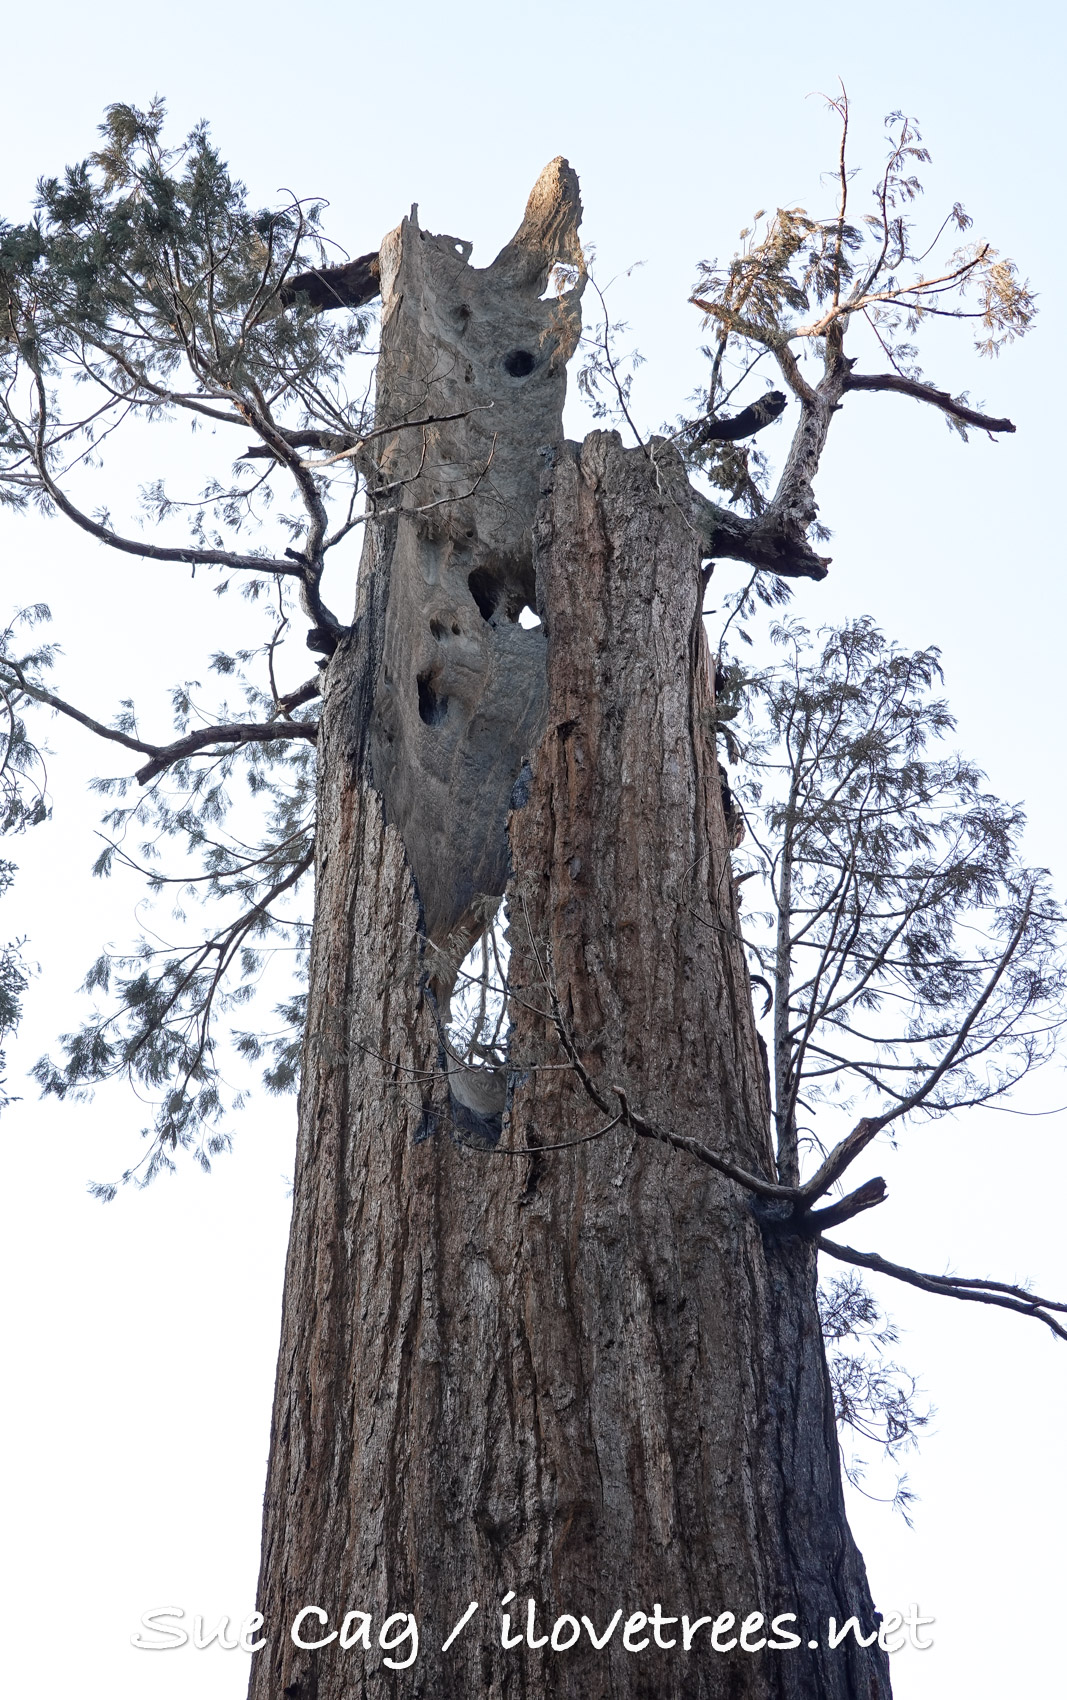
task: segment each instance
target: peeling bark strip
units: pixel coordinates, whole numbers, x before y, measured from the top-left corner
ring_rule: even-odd
[[[735,1184],[620,1130],[564,1152],[506,1161],[455,1142],[429,975],[446,997],[455,953],[483,926],[488,900],[508,886],[513,973],[509,1146],[549,1144],[599,1125],[548,1019],[548,975],[589,1073],[686,1134],[696,1132],[746,1168],[769,1174],[768,1114],[736,917],[709,713],[712,695],[700,615],[700,554],[680,466],[594,432],[583,448],[560,440],[565,360],[576,333],[576,301],[540,301],[552,263],[577,257],[574,173],[558,160],[540,178],[518,236],[486,272],[469,267],[466,246],[405,222],[381,250],[385,316],[378,410],[385,421],[454,413],[457,393],[471,398],[467,418],[388,438],[378,474],[399,514],[369,529],[356,627],[328,663],[321,727],[317,902],[294,1199],[258,1600],[270,1643],[252,1664],[251,1700],[521,1700],[887,1700],[887,1660],[874,1649],[713,1654],[704,1629],[689,1652],[579,1643],[569,1652],[500,1646],[500,1600],[514,1589],[513,1626],[534,1598],[542,1624],[566,1612],[604,1629],[616,1612],[797,1614],[804,1638],[855,1615],[870,1628],[872,1605],[843,1513],[833,1415],[814,1300],[814,1247],[768,1241]],[[305,1605],[321,1606],[336,1629],[347,1610],[415,1613],[420,1657],[395,1675],[375,1652],[296,1649],[288,1628]],[[520,599],[535,601],[544,626],[526,633],[515,622]],[[482,1608],[444,1654],[441,1645],[471,1600]]]

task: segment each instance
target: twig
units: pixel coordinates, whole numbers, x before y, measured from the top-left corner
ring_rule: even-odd
[[[275,717],[288,716],[295,709],[321,695],[322,683],[321,675],[317,674],[295,690],[278,699],[275,708]]]
[[[456,1143],[468,1149],[472,1149],[487,1155],[509,1155],[529,1157],[536,1156],[544,1152],[553,1152],[576,1147],[600,1138],[617,1126],[624,1119],[621,1112],[603,1127],[572,1140],[546,1145],[538,1145],[522,1147],[511,1147],[482,1145],[462,1139],[452,1129],[452,1136]]]
[[[802,1197],[809,1203],[826,1192],[877,1134],[892,1122],[921,1105],[960,1056],[970,1032],[1007,968],[1028,925],[1033,903],[1032,889],[1028,894],[1020,917],[989,979],[941,1060],[916,1089],[880,1116],[862,1119],[850,1133],[837,1145],[817,1172],[800,1190]]]

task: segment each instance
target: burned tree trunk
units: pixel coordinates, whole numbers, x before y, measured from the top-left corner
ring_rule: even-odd
[[[252,1700],[350,1700],[368,1695],[886,1699],[887,1663],[876,1647],[826,1647],[830,1618],[875,1627],[861,1562],[845,1523],[809,1244],[768,1235],[739,1186],[622,1124],[598,1134],[624,1101],[755,1173],[773,1178],[767,1104],[736,917],[710,719],[711,689],[700,612],[700,549],[681,466],[595,432],[582,447],[561,441],[564,368],[577,334],[578,291],[545,295],[553,265],[578,266],[576,180],[562,160],[542,174],[517,237],[486,271],[470,268],[467,245],[421,232],[413,216],[384,244],[379,420],[398,427],[375,473],[379,514],[364,555],[357,624],[330,661],[322,725],[317,906],[294,1204],[258,1598],[269,1642],[253,1664]],[[450,1061],[445,1024],[457,966],[505,893],[511,951],[509,1059],[478,1098]],[[386,1618],[413,1613],[420,1647],[381,1645]],[[526,1643],[530,1599],[538,1638],[569,1613],[553,1644]],[[473,1601],[479,1608],[445,1652],[449,1630]],[[766,1620],[725,1651],[750,1613]],[[540,628],[519,625],[522,605],[536,606]],[[794,1633],[799,1646],[747,1650]],[[502,1645],[503,1612],[522,1643]]]

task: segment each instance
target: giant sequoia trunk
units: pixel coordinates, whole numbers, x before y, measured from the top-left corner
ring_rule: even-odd
[[[743,1190],[682,1153],[617,1126],[587,1141],[626,1103],[753,1171],[773,1177],[766,1097],[736,916],[710,713],[713,695],[701,618],[701,558],[681,467],[597,431],[580,446],[561,440],[564,367],[576,339],[580,274],[568,294],[545,294],[554,263],[577,264],[577,183],[562,160],[542,174],[516,238],[486,271],[470,267],[467,244],[421,232],[413,214],[384,244],[379,420],[399,426],[376,472],[380,518],[367,537],[356,626],[329,663],[322,723],[317,904],[298,1154],[258,1600],[270,1642],[253,1663],[254,1700],[355,1700],[355,1696],[778,1697],[886,1700],[887,1663],[876,1647],[826,1647],[829,1618],[874,1626],[862,1565],[845,1523],[809,1244],[766,1236]],[[473,1080],[449,1058],[445,1024],[457,966],[505,893],[511,951],[508,1068]],[[659,1603],[668,1618],[795,1614],[799,1648],[716,1651],[706,1623],[686,1647],[677,1622],[637,1652],[623,1645],[624,1620]],[[563,1614],[588,1618],[599,1637],[621,1607],[623,1620],[599,1650],[584,1627],[572,1648],[501,1644],[502,1610],[524,1631],[532,1598],[541,1635]],[[288,1632],[300,1609],[317,1606],[301,1637],[325,1640],[351,1611],[372,1614],[371,1646],[297,1648]],[[377,1640],[386,1616],[402,1611],[418,1621],[419,1657],[397,1672]],[[480,1608],[445,1652],[448,1631],[473,1600]],[[517,622],[523,603],[536,604],[540,629]]]

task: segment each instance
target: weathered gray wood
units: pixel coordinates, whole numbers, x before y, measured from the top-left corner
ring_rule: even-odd
[[[401,506],[374,546],[387,556],[390,585],[370,742],[371,772],[404,842],[419,893],[427,937],[458,964],[485,925],[485,898],[500,898],[506,875],[504,821],[510,790],[544,714],[544,634],[518,624],[520,610],[534,601],[532,535],[543,449],[559,441],[568,362],[580,329],[579,289],[542,300],[554,264],[581,264],[576,235],[580,206],[576,176],[563,160],[549,165],[533,191],[522,226],[491,266],[481,271],[469,265],[469,244],[420,230],[414,210],[382,248],[383,335],[378,385],[380,425],[436,414],[443,423],[389,437],[377,468],[378,506]],[[452,988],[436,961],[430,965],[443,999]]]
[[[605,1626],[614,1611],[799,1613],[807,1634],[872,1607],[844,1518],[833,1419],[815,1305],[812,1247],[766,1240],[742,1191],[675,1152],[614,1131],[571,1150],[519,1158],[457,1142],[439,1021],[456,958],[508,882],[513,989],[506,1147],[542,1146],[595,1131],[599,1115],[566,1062],[548,1011],[548,973],[587,1070],[607,1095],[619,1084],[645,1113],[707,1141],[746,1169],[771,1175],[767,1103],[736,916],[710,719],[710,682],[700,611],[700,544],[681,467],[595,432],[582,448],[560,440],[565,360],[576,336],[576,300],[540,301],[551,264],[577,260],[574,174],[558,160],[542,175],[517,238],[487,271],[472,270],[462,243],[426,235],[409,219],[382,249],[385,320],[378,406],[385,420],[470,410],[426,434],[398,431],[378,469],[392,513],[369,531],[356,627],[329,662],[321,730],[317,901],[294,1203],[258,1597],[271,1643],[253,1665],[252,1700],[358,1700],[373,1696],[886,1700],[887,1662],[877,1651],[715,1655],[700,1639],[692,1651],[603,1652],[502,1649],[498,1603],[509,1590],[538,1600],[541,1621],[567,1611]],[[396,1676],[360,1649],[299,1652],[287,1636],[297,1610],[315,1603],[337,1628],[346,1610],[414,1611],[422,1635],[418,1663]],[[482,1610],[446,1655],[440,1643],[471,1599]],[[525,633],[511,615],[534,600],[543,628]],[[502,362],[517,350],[535,359],[527,376],[512,378]]]

